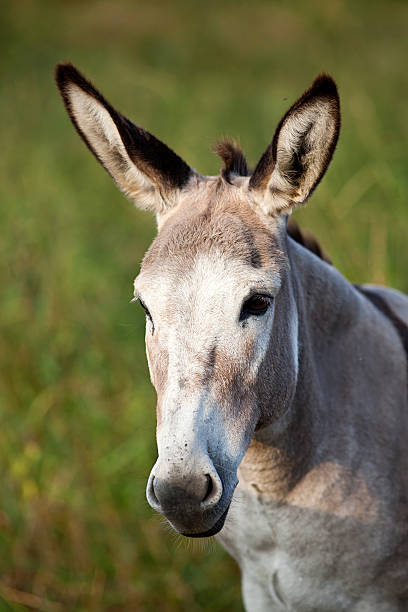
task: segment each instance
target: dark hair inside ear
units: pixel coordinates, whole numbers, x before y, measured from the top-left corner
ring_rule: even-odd
[[[302,132],[299,131],[296,149],[294,147],[291,154],[286,160],[286,164],[284,170],[284,175],[289,184],[296,188],[298,187],[307,169],[306,160],[311,151],[311,146],[308,137],[313,125],[311,121],[308,127]],[[276,148],[277,143],[274,144]]]
[[[223,161],[225,166],[222,170],[222,176],[230,183],[232,173],[233,174],[239,176],[249,176],[250,174],[246,159],[242,150],[236,143],[228,139],[224,139],[221,141],[217,142],[214,147],[214,151]]]

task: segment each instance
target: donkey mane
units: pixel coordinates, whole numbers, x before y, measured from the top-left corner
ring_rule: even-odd
[[[231,174],[234,174],[238,176],[250,176],[251,173],[248,167],[245,156],[241,148],[238,144],[227,138],[217,142],[214,147],[214,151],[224,162],[225,166],[221,171],[223,178],[229,182],[231,182]]]
[[[332,261],[328,254],[325,251],[315,236],[307,230],[301,228],[293,218],[290,218],[287,228],[287,232],[290,237],[298,243],[327,263],[332,265]]]

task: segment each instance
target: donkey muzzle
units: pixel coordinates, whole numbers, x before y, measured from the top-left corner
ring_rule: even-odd
[[[183,535],[194,537],[207,537],[218,532],[223,526],[229,506],[229,501],[224,494],[224,489],[221,478],[215,469],[209,462],[199,470],[189,471],[187,462],[185,468],[178,465],[163,469],[163,464],[159,459],[149,477],[146,493],[148,501],[152,508],[164,515],[175,529]]]

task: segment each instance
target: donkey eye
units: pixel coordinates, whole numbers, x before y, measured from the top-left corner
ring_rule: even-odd
[[[264,314],[267,310],[270,304],[271,299],[265,296],[261,295],[254,295],[247,299],[244,303],[241,311],[240,320],[244,319],[251,315],[259,316]]]

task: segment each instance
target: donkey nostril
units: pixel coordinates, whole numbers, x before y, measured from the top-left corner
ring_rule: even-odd
[[[148,483],[147,488],[147,497],[150,504],[153,505],[159,506],[160,504],[158,498],[157,498],[154,486],[155,477],[151,476]]]
[[[207,482],[207,487],[205,495],[202,501],[203,502],[205,502],[210,496],[214,488],[212,479],[210,475],[208,474],[206,474]]]
[[[202,510],[208,509],[214,507],[218,503],[222,496],[223,490],[222,484],[220,478],[215,474],[206,474],[207,484],[206,492],[204,497],[201,502],[201,506]]]

